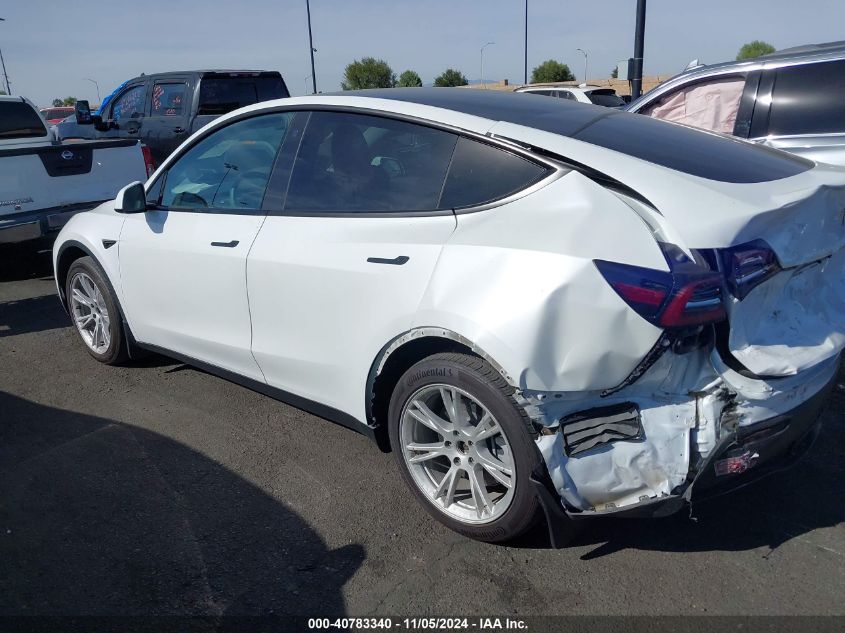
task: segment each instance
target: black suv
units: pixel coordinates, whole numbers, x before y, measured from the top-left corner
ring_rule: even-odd
[[[812,160],[845,166],[845,41],[841,41],[786,49],[748,61],[734,61],[708,66],[692,65],[679,75],[658,86],[628,106],[627,110],[735,136],[802,155]]]
[[[291,96],[281,75],[275,71],[223,70],[206,70],[159,73],[139,76],[126,82],[105,100],[90,132],[91,137],[114,137],[137,138],[149,148],[154,162],[157,166],[192,133],[217,117],[241,107],[259,102]],[[62,122],[57,127],[57,135],[61,138],[65,137]],[[80,137],[75,130],[72,136]],[[84,122],[77,119],[77,126]]]

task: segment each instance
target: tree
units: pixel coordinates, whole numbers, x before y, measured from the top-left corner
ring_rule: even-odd
[[[402,87],[422,87],[422,82],[420,77],[414,70],[405,70],[399,77],[397,86]]]
[[[63,101],[62,105],[67,106],[73,106],[77,103],[77,98],[75,97],[66,97]]]
[[[0,96],[6,95],[7,94],[5,90],[0,89]]]
[[[614,67],[610,76],[613,79],[618,79],[618,66],[616,67]]]
[[[468,84],[467,78],[459,71],[449,68],[436,78],[434,82],[434,86],[439,87],[448,87],[463,86]]]
[[[52,106],[55,107],[60,107],[64,105],[62,99],[56,98],[52,100]]]
[[[365,57],[360,60],[356,60],[345,67],[344,80],[341,85],[343,90],[351,90],[377,88],[391,88],[396,86],[396,76],[389,65],[383,60],[370,57]]]
[[[737,61],[752,59],[757,57],[775,52],[776,49],[770,44],[764,41],[758,40],[754,40],[754,41],[744,44],[740,49],[736,57]]]
[[[546,83],[568,81],[576,79],[567,65],[552,59],[545,61],[533,69],[530,83]]]

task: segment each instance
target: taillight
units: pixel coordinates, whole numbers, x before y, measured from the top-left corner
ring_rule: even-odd
[[[765,241],[758,240],[731,248],[719,250],[723,268],[728,285],[736,298],[741,300],[754,288],[778,273],[782,270],[775,254]]]
[[[605,279],[623,300],[642,317],[655,325],[665,328],[685,327],[723,320],[726,316],[723,295],[724,277],[719,273],[713,272],[697,264],[685,256],[676,246],[669,244],[660,244],[670,268],[669,272],[595,259],[595,264]]]
[[[153,158],[149,147],[143,144],[141,146],[143,158],[145,166],[146,172],[148,178],[153,174],[156,168]]]

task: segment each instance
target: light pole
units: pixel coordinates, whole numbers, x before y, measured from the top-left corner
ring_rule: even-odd
[[[309,43],[311,66],[311,74],[313,85],[313,94],[317,94],[316,78],[314,56],[316,50],[313,46],[312,30],[311,25],[310,0],[306,0],[308,27]]]
[[[644,39],[646,12],[646,0],[638,0],[636,14],[635,39],[633,65],[633,76],[631,79],[631,95],[632,99],[636,99],[641,95],[643,66],[644,46]]]
[[[528,0],[525,0],[525,10],[524,33],[524,84],[528,84],[527,67],[527,61],[528,39]]]
[[[587,64],[588,56],[587,52],[580,48],[575,49],[580,52],[584,55],[584,82],[586,85],[587,81]]]
[[[89,78],[83,78],[83,80],[89,81],[95,85],[96,89],[98,104],[101,103],[98,82],[93,79]]]
[[[5,81],[6,87],[6,94],[11,95],[10,83],[9,82],[8,75],[6,71],[5,63],[2,55],[2,51],[0,48],[0,67],[1,65]],[[5,18],[0,18],[0,21],[5,21]]]
[[[480,77],[482,84],[483,88],[486,89],[486,84],[484,80],[484,60],[483,53],[484,55],[484,50],[487,46],[496,44],[494,42],[488,42],[483,46],[481,47],[480,52],[480,59],[481,63],[480,70],[481,75]]]

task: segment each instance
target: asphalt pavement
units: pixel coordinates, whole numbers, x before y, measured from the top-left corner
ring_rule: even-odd
[[[508,547],[472,542],[435,523],[404,488],[391,455],[383,454],[363,436],[178,362],[155,356],[129,367],[102,367],[87,355],[57,301],[47,251],[6,247],[0,250],[0,615],[44,614],[373,615],[694,614],[753,615],[845,614],[845,494],[845,374],[825,414],[822,437],[798,466],[732,495],[694,507],[694,514],[657,520],[605,519],[589,523],[568,548],[552,550],[542,526]]]

